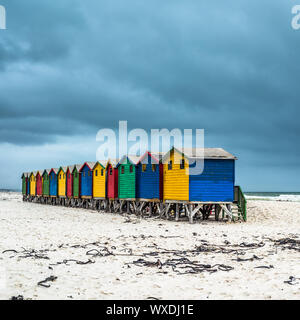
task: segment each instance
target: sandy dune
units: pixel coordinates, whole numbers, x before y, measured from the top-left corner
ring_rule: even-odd
[[[79,209],[47,206],[22,202],[20,194],[14,193],[0,193],[0,299],[8,299],[14,296],[22,295],[26,299],[148,299],[152,298],[165,299],[300,299],[300,279],[293,279],[288,283],[290,277],[300,278],[300,244],[294,243],[272,241],[285,238],[300,240],[300,203],[267,201],[248,201],[248,223],[229,223],[210,221],[200,221],[192,225],[185,222],[177,222],[154,219],[127,218],[122,216]],[[37,284],[51,276],[56,277],[54,281],[45,282],[46,287]]]

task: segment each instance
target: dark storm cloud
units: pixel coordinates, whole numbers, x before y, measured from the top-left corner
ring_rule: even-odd
[[[118,120],[129,120],[129,127],[154,128],[204,128],[206,132],[206,144],[212,146],[221,146],[234,153],[246,155],[250,165],[261,159],[261,164],[279,166],[284,162],[296,167],[300,152],[298,140],[300,132],[298,121],[300,114],[298,106],[299,76],[300,31],[291,29],[291,11],[294,1],[205,1],[153,0],[145,2],[136,0],[125,1],[117,0],[111,1],[81,0],[39,1],[0,0],[7,10],[7,30],[0,33],[0,142],[7,142],[18,145],[36,145],[54,142],[61,136],[86,135],[95,135],[98,129],[105,127],[113,128],[118,125]]]

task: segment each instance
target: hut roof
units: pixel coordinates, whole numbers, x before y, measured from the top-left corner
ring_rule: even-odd
[[[224,159],[233,160],[237,160],[237,157],[236,157],[223,149],[224,148],[177,148],[173,147],[170,151],[163,156],[163,162],[169,155],[169,154],[173,149],[182,154],[186,157],[190,159],[202,159],[204,155],[204,159],[220,159],[220,160]]]
[[[140,157],[141,158],[140,156],[132,155],[124,155],[120,160],[117,165],[116,167],[118,167],[120,165],[127,159],[129,160],[129,162],[135,165],[137,165],[139,161]]]
[[[58,171],[63,170],[63,172],[66,172],[68,167],[66,166],[62,166],[58,169],[60,170]]]
[[[116,158],[118,159],[108,159],[106,162],[106,167],[110,164],[115,168],[118,164],[120,159]]]
[[[146,158],[149,155],[157,164],[161,161],[163,157],[163,153],[158,152],[154,152],[146,151],[144,155],[139,159],[138,163],[143,163],[143,162]]]
[[[80,170],[83,165],[81,164],[74,164],[76,165],[69,166],[71,172],[73,173],[73,172],[76,168],[77,171],[81,171]]]
[[[94,166],[95,166],[96,162],[85,162],[82,166],[81,165],[80,172],[86,164],[90,169],[91,170],[93,170]]]
[[[100,166],[103,166],[101,167],[105,169],[105,160],[102,160],[100,161],[95,162],[94,166],[92,167],[93,171],[97,165],[98,164],[100,164]]]
[[[56,174],[58,173],[59,169],[60,168],[51,168],[50,173],[49,171],[49,175],[52,171]]]
[[[24,178],[28,178],[29,174],[28,172],[24,172],[21,177],[21,178],[26,177]]]

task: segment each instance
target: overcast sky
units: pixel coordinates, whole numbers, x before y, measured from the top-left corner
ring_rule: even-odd
[[[150,0],[146,1],[136,0],[46,0],[0,0],[7,10],[7,30],[0,30],[0,188],[21,188],[21,172],[95,160],[97,148],[96,133],[100,128],[116,128],[119,120],[127,120],[130,128],[176,128],[205,129],[205,147],[221,147],[237,156],[236,181],[246,191],[300,191],[300,146],[299,139],[300,99],[299,95],[300,53],[300,30],[293,30],[291,26],[293,0],[237,0]]]

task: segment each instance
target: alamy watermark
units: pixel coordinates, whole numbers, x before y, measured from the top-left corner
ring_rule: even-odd
[[[6,29],[6,10],[4,6],[2,5],[0,5],[0,29]]]
[[[198,175],[202,173],[204,168],[204,129],[196,129],[193,133],[193,129],[184,129],[183,131],[177,128],[171,130],[165,129],[151,129],[150,136],[145,129],[138,128],[133,129],[128,132],[127,121],[119,121],[119,126],[117,130],[107,128],[99,130],[96,136],[96,141],[101,142],[101,144],[97,150],[95,158],[99,161],[107,159],[120,159],[124,156],[135,156],[142,157],[147,151],[156,156],[155,159],[151,158],[151,163],[154,165],[158,157],[164,163],[169,163],[168,152],[173,146],[178,150],[179,155],[172,160],[174,164],[180,164],[183,166],[182,160],[184,159],[183,154],[189,159],[189,175]],[[143,164],[148,164],[148,157],[143,158]]]
[[[294,16],[293,17],[291,23],[292,28],[295,30],[296,30],[300,29],[300,5],[295,5],[294,7],[293,5],[292,11],[291,11]]]

